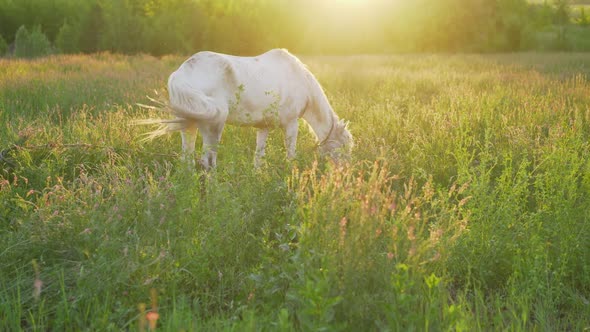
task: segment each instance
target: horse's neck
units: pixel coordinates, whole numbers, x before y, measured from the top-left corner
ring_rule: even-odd
[[[311,104],[304,114],[303,117],[312,129],[320,142],[324,141],[331,133],[337,119],[326,97],[322,95],[311,102]]]

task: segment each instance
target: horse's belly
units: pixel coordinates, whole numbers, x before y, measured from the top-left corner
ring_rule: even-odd
[[[279,111],[282,105],[280,96],[275,96],[273,97],[268,94],[264,94],[258,98],[242,98],[238,103],[234,102],[230,102],[228,116],[226,122],[233,125],[261,127],[277,127],[280,123],[280,113]]]
[[[271,110],[271,109],[260,111],[252,111],[243,109],[241,110],[232,112],[230,111],[226,122],[231,125],[248,126],[258,127],[261,128],[276,127],[280,124],[278,110]]]

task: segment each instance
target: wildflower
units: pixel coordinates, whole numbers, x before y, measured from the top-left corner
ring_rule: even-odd
[[[344,244],[344,240],[346,235],[346,229],[347,221],[346,217],[342,217],[339,224],[340,224],[340,244],[341,246]]]
[[[405,214],[408,215],[409,215],[412,209],[411,203],[409,203],[406,207],[404,211]]]
[[[33,298],[34,296],[35,300],[37,300],[39,299],[41,292],[41,291],[43,284],[42,280],[36,278],[34,282]]]
[[[467,203],[472,197],[473,196],[469,196],[464,198],[458,203],[458,206],[461,207]]]
[[[443,230],[441,228],[437,228],[437,229],[431,232],[430,235],[430,239],[434,245],[435,244],[438,243],[443,234]]]
[[[427,200],[431,200],[434,195],[434,190],[430,181],[430,180],[424,185],[423,189],[424,193],[424,198]]]
[[[389,204],[389,209],[392,213],[395,212],[397,206],[395,202],[396,201],[392,201],[390,205]]]
[[[415,231],[415,227],[412,225],[408,228],[407,232],[407,236],[410,241],[414,241],[416,239],[414,231]]]
[[[10,182],[7,180],[4,180],[0,181],[0,190],[4,190],[6,188],[10,185]]]
[[[460,188],[459,188],[457,193],[460,194],[464,192],[469,186],[469,182],[464,183]]]
[[[449,188],[448,197],[450,198],[452,196],[456,189],[457,185],[456,183],[453,183],[450,189]]]
[[[340,221],[340,227],[346,227],[347,221],[346,217],[342,217],[342,219]]]
[[[154,278],[149,278],[144,281],[143,285],[148,285],[153,283],[157,278],[158,277],[152,277]]]
[[[139,304],[138,305],[138,309],[140,313],[139,316],[139,331],[142,332],[145,330],[145,325],[146,317],[145,313],[146,307],[145,303],[141,303]]]
[[[41,292],[41,291],[43,284],[42,280],[40,278],[40,271],[39,266],[36,260],[34,258],[32,261],[33,268],[35,273],[35,277],[33,293],[33,297],[37,300],[39,299]]]
[[[157,321],[159,318],[159,314],[155,311],[151,311],[146,314],[146,318],[148,321],[150,330],[155,330],[157,325]]]
[[[152,305],[151,311],[147,313],[146,318],[148,320],[149,324],[150,330],[155,330],[157,325],[157,321],[159,318],[157,302],[157,290],[153,287],[150,291],[151,295]]]
[[[394,258],[394,254],[392,252],[388,252],[387,254],[387,258],[388,260],[392,260]]]
[[[440,252],[437,251],[433,257],[432,256],[431,261],[435,261],[439,259],[440,259],[441,255]]]

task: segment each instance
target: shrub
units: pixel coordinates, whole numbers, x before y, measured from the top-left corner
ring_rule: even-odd
[[[18,57],[30,58],[48,55],[51,53],[51,44],[45,34],[41,30],[41,26],[35,26],[30,33],[23,24],[17,31],[15,38],[15,55]]]

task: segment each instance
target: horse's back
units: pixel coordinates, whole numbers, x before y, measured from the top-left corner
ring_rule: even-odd
[[[295,112],[299,115],[309,98],[309,88],[306,77],[306,70],[302,63],[294,56],[282,49],[274,49],[260,55],[249,57],[236,56],[206,51],[197,53],[185,61],[169,78],[169,91],[181,89],[185,91],[197,91],[216,100],[216,105],[229,105],[227,121],[234,124],[260,126],[266,126],[269,120],[268,110],[274,109],[278,112]]]
[[[169,89],[183,84],[191,87],[191,89],[198,90],[208,95],[214,95],[221,87],[232,88],[235,83],[235,76],[232,64],[225,59],[222,54],[207,51],[203,51],[195,54],[188,59],[174,72],[170,76],[168,81]]]
[[[197,53],[189,58],[171,76],[171,80],[179,76],[183,76],[185,80],[189,80],[195,87],[205,90],[212,87],[219,88],[219,83],[229,89],[234,89],[242,84],[244,88],[259,87],[263,89],[274,89],[301,79],[305,71],[304,67],[297,58],[284,49],[274,49],[257,56],[245,57],[206,51]]]

